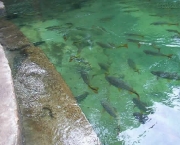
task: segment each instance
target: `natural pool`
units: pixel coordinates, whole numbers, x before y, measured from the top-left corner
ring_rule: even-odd
[[[60,2],[55,0],[50,2],[43,1],[21,3],[8,6],[8,11],[14,11],[15,7],[21,6],[25,8],[17,9],[17,15],[6,17],[12,20],[29,39],[37,46],[43,49],[50,60],[61,74],[77,99],[81,108],[99,136],[103,144],[113,145],[120,144],[130,145],[133,144],[150,145],[155,144],[177,145],[180,140],[180,126],[178,123],[179,117],[180,93],[179,81],[180,77],[180,65],[179,67],[180,57],[179,49],[180,47],[180,39],[179,16],[180,2],[176,1],[151,1],[131,0],[127,1],[123,0],[104,1],[100,0],[94,1],[95,0],[71,2],[72,1]]]

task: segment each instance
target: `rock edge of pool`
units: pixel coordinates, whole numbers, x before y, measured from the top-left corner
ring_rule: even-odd
[[[10,119],[10,114],[6,119],[5,123],[0,125],[5,125],[9,129],[10,127],[10,134],[6,134],[6,130],[1,130],[0,134],[4,134],[0,144],[3,143],[7,145],[16,144],[39,145],[43,144],[44,145],[56,144],[61,145],[97,145],[101,144],[97,135],[81,110],[67,85],[60,74],[56,71],[55,67],[50,63],[48,59],[40,48],[33,46],[14,24],[1,18],[0,29],[0,44],[2,45],[8,59],[11,68],[8,72],[3,71],[1,76],[8,75],[10,79],[12,70],[13,82],[7,82],[10,84],[5,86],[6,82],[1,83],[1,87],[10,88],[9,100],[13,102],[13,107],[10,113],[15,119]],[[8,113],[6,109],[0,111],[0,117],[4,116]],[[8,123],[13,123],[12,126],[7,126]],[[3,59],[0,63],[5,63]],[[3,107],[1,101],[0,106]],[[1,92],[6,91],[2,89]],[[6,62],[7,66],[8,67],[8,62]],[[12,87],[14,82],[14,88]],[[8,107],[7,103],[5,107]],[[0,120],[2,123],[2,117]]]

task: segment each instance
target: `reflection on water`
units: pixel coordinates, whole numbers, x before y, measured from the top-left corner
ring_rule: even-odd
[[[179,67],[180,55],[179,51],[180,43],[180,38],[179,17],[180,1],[158,1],[153,0],[149,1],[133,0],[96,1],[92,0],[86,1],[60,1],[39,1],[35,3],[19,3],[19,5],[24,4],[23,10],[15,15],[9,15],[17,9],[18,4],[10,5],[8,9],[9,14],[7,18],[12,20],[20,29],[33,43],[33,44],[42,48],[51,61],[62,75],[71,89],[79,104],[89,121],[93,124],[94,128],[104,144],[110,144],[114,145],[119,144],[158,144],[175,145],[179,143],[180,139],[180,126],[178,125],[179,101],[179,87],[180,65]],[[46,113],[49,110],[45,109]]]
[[[179,143],[180,135],[179,128],[179,124],[178,120],[180,119],[179,114],[179,109],[172,108],[165,105],[164,104],[155,102],[153,106],[156,110],[154,113],[154,114],[149,115],[149,121],[145,124],[140,125],[138,128],[130,128],[124,131],[119,134],[118,139],[124,142],[126,143],[124,144],[137,144],[144,145],[144,144],[148,145],[157,144],[157,143],[162,145],[164,144],[169,145],[174,144],[178,145]]]

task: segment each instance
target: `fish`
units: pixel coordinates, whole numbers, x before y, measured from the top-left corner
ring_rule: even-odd
[[[159,53],[160,51],[160,49],[162,49],[156,46],[156,45],[152,43],[151,45],[153,48],[158,50]]]
[[[129,42],[136,43],[138,46],[139,49],[141,45],[140,41],[141,42],[140,40],[132,39],[127,39]]]
[[[82,27],[76,27],[77,30],[84,31],[88,31],[89,29]]]
[[[94,24],[90,30],[91,32],[97,35],[102,35],[105,31],[107,34],[107,30],[103,27],[99,26],[94,26]]]
[[[143,52],[148,55],[159,56],[164,56],[170,58],[172,58],[173,54],[168,54],[168,55],[158,52],[156,52],[148,50],[144,50]]]
[[[67,26],[65,27],[69,28],[73,27],[73,23],[69,22],[64,24]]]
[[[130,36],[137,37],[144,38],[144,35],[131,33],[125,33],[125,35]]]
[[[128,59],[128,63],[129,67],[133,69],[134,71],[140,73],[139,69],[137,68],[135,63],[132,59]]]
[[[180,32],[176,30],[168,29],[166,29],[166,31],[175,33],[180,35]]]
[[[98,45],[102,48],[113,49],[123,47],[128,48],[128,44],[122,44],[118,46],[117,46],[113,43],[108,42],[110,43],[108,43],[96,42],[97,46]]]
[[[101,100],[100,102],[102,106],[109,115],[113,117],[117,120],[117,125],[118,125],[116,129],[118,129],[118,132],[120,132],[120,117],[117,112],[116,108],[112,107],[110,103],[109,102],[105,100]]]
[[[51,26],[44,28],[51,31],[56,30],[60,30],[61,28],[61,26],[58,26],[54,25],[56,26]]]
[[[149,25],[170,25],[168,26],[173,25],[179,26],[178,25],[180,24],[178,23],[174,23],[162,22],[154,22]]]
[[[128,44],[122,44],[116,47],[117,48],[123,47],[128,48]]]
[[[107,64],[103,63],[98,63],[98,64],[102,70],[105,70],[103,71],[109,72],[109,67],[111,67]]]
[[[90,89],[95,93],[98,93],[98,89],[100,89],[98,87],[94,87],[90,85],[89,77],[88,76],[86,72],[82,71],[80,71],[81,76],[85,84],[87,84]]]
[[[88,40],[83,40],[75,41],[74,40],[73,45],[77,47],[78,49],[77,53],[80,54],[83,48],[88,47],[86,46],[90,46],[91,48],[92,44],[92,42],[89,38]]]
[[[138,12],[140,10],[123,10],[125,11],[121,11],[127,13],[134,12]]]
[[[135,118],[136,119],[140,122],[140,123],[145,124],[148,119],[149,119],[147,115],[142,113],[136,112],[134,112],[133,115]]]
[[[115,118],[117,118],[117,113],[116,109],[109,104],[110,103],[105,100],[102,100],[100,101],[102,106],[109,115]]]
[[[79,103],[85,99],[89,94],[89,92],[84,92],[84,93],[74,98],[77,100],[78,104]]]
[[[144,112],[147,112],[148,110],[146,107],[146,103],[143,102],[136,98],[133,98],[132,100],[136,107],[138,107],[138,109]]]
[[[108,76],[106,75],[105,77],[108,82],[112,85],[120,89],[123,89],[135,94],[135,96],[136,94],[138,98],[140,98],[139,94],[132,88],[125,83],[125,82],[118,78],[112,76]]]
[[[107,16],[103,18],[100,19],[101,22],[107,22],[111,21],[114,17],[113,15],[111,16]]]
[[[35,46],[38,46],[44,44],[46,42],[44,41],[40,41],[36,42],[33,42],[34,47]]]
[[[176,74],[178,73],[173,73],[161,71],[151,71],[152,74],[158,77],[159,77],[171,80],[180,80],[180,75]]]
[[[96,44],[100,46],[102,48],[113,48],[113,46],[107,43],[108,44],[100,42],[96,42]]]

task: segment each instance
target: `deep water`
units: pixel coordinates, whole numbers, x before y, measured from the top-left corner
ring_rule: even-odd
[[[180,119],[179,113],[180,113],[180,43],[180,1],[162,1],[148,0],[144,1],[140,0],[101,0],[57,1],[54,0],[50,1],[30,1],[18,3],[7,2],[7,9],[8,15],[7,19],[12,20],[29,39],[35,45],[41,48],[68,84],[87,118],[93,126],[104,145],[117,145],[121,144],[128,145],[135,145],[133,144],[146,145],[159,144],[166,145],[178,145],[180,141],[180,126],[178,122]],[[13,13],[16,13],[15,18]],[[21,9],[16,8],[21,7]]]

